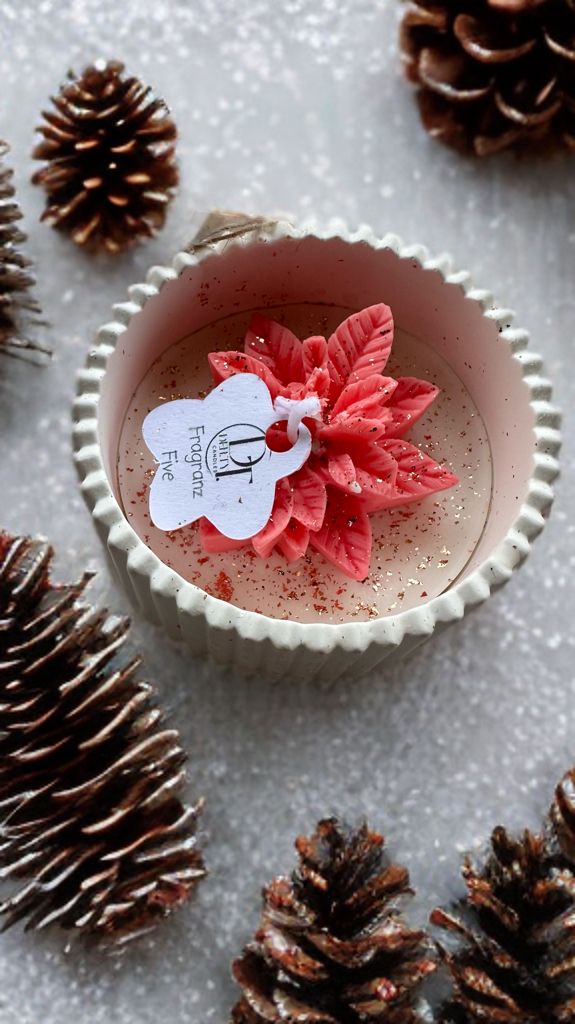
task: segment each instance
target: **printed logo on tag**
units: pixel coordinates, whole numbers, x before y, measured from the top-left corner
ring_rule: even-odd
[[[295,442],[289,451],[275,452],[266,444],[266,434],[269,427],[280,419],[287,419],[300,404],[284,398],[276,409],[267,386],[256,374],[241,374],[232,376],[220,384],[203,400],[182,399],[168,402],[152,410],[144,419],[143,434],[145,442],[159,464],[150,489],[150,513],[153,524],[164,531],[173,530],[205,517],[225,536],[234,540],[248,539],[260,531],[269,520],[274,502],[276,482],[301,468],[311,452],[311,434],[300,418]],[[314,415],[306,409],[302,413]]]

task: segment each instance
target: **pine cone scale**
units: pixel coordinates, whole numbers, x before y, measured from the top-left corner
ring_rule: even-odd
[[[548,28],[544,34],[545,40],[550,50],[558,56],[570,62],[575,62],[575,35],[572,31],[569,33],[567,41],[563,42],[555,37]]]
[[[487,26],[478,18],[470,14],[460,14],[454,19],[453,30],[455,36],[467,54],[478,62],[488,64],[509,63],[527,55],[536,47],[538,41],[533,37],[515,38],[517,34],[510,30],[505,34],[505,28],[500,25]]]
[[[445,46],[444,48],[426,49],[421,51],[418,70],[421,81],[438,96],[456,103],[472,103],[485,97],[493,90],[493,79],[484,74],[474,71],[466,81],[468,69],[460,54]]]
[[[517,97],[513,97],[508,100],[499,91],[495,95],[495,102],[498,109],[511,123],[531,129],[548,124],[562,106],[562,99],[554,94],[556,84],[552,81],[545,84],[531,106],[527,109],[519,105]]]

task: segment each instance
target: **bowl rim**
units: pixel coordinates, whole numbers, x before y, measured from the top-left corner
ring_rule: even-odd
[[[469,608],[486,600],[492,591],[507,581],[531,550],[532,542],[542,529],[554,497],[552,484],[559,472],[560,413],[551,402],[553,388],[545,376],[541,358],[527,349],[530,333],[512,325],[513,311],[496,305],[490,292],[474,286],[469,272],[454,270],[449,254],[432,255],[424,245],[406,245],[395,233],[379,237],[364,223],[352,232],[339,218],[322,225],[310,220],[297,225],[285,220],[252,221],[244,232],[229,233],[224,240],[205,240],[177,253],[170,266],[152,266],[144,282],[128,288],[128,301],[113,305],[114,319],[98,329],[95,342],[77,379],[77,394],[73,406],[73,443],[75,460],[85,500],[112,556],[120,555],[126,562],[129,573],[136,573],[140,581],[146,579],[151,596],[174,602],[177,618],[202,616],[211,628],[235,632],[248,641],[269,641],[279,650],[293,650],[300,646],[327,654],[339,648],[360,653],[372,645],[398,647],[407,636],[424,638],[438,626],[462,618]],[[103,463],[98,434],[98,410],[100,391],[110,357],[131,320],[167,282],[175,280],[188,268],[230,245],[243,247],[284,238],[301,240],[308,237],[324,240],[336,238],[350,244],[362,242],[375,249],[390,249],[398,258],[417,262],[424,271],[438,271],[445,283],[458,286],[467,298],[479,305],[483,315],[498,325],[500,338],[509,346],[511,358],[519,363],[533,413],[533,470],[521,508],[504,538],[477,569],[425,604],[403,612],[362,622],[312,623],[275,619],[260,613],[244,610],[211,595],[171,570],[145,545],[125,517],[115,497]]]

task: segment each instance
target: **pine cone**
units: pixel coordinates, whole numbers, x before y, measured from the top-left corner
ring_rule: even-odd
[[[140,659],[118,656],[128,628],[127,622],[110,619],[105,611],[93,611],[81,598],[90,574],[75,584],[56,588],[48,580],[52,553],[48,544],[28,539],[12,539],[0,533],[0,878],[23,878],[23,884],[0,905],[6,927],[23,918],[31,930],[54,924],[92,936],[104,945],[118,945],[152,928],[160,919],[188,898],[205,872],[194,831],[201,804],[185,808],[177,795],[184,777],[182,767],[185,757],[176,732],[166,728],[150,687],[135,678]]]
[[[4,165],[3,160],[9,148],[5,142],[0,139],[0,217],[0,350],[33,350],[47,353],[46,349],[27,336],[28,328],[41,324],[39,318],[40,308],[32,296],[33,278],[30,272],[31,263],[19,250],[19,246],[26,241],[26,236],[16,225],[23,216],[16,201],[13,183],[13,172]]]
[[[33,150],[33,157],[47,162],[33,177],[32,181],[45,187],[48,204],[42,217],[69,234],[77,244],[116,253],[142,238],[154,234],[164,223],[167,207],[178,181],[173,144],[178,131],[162,100],[150,98],[150,91],[137,78],[123,76],[123,64],[111,60],[107,65],[100,62],[86,68],[78,79],[69,71],[68,82],[52,100],[56,112],[44,112],[45,123],[38,129],[44,139]]]
[[[443,1008],[440,1020],[448,1024],[569,1024],[575,1020],[575,937],[573,923],[575,879],[569,869],[557,870],[549,856],[544,837],[526,831],[520,839],[514,839],[502,828],[496,828],[491,839],[491,850],[483,865],[476,865],[467,857],[462,871],[468,894],[449,910],[435,909],[431,921],[454,937],[455,949],[441,951],[453,983],[453,995]]]
[[[234,976],[244,993],[231,1014],[235,1024],[355,1024],[368,1020],[402,1024],[415,1024],[427,1019],[425,1005],[416,1003],[416,995],[422,979],[436,968],[423,932],[410,929],[394,905],[398,899],[410,892],[407,869],[390,863],[383,851],[384,837],[363,826],[353,831],[332,818],[320,822],[311,838],[301,837],[295,842],[300,862],[290,878],[280,876],[264,892],[264,909],[255,940],[233,965]]]
[[[411,0],[404,14],[401,31],[401,45],[405,60],[407,77],[419,86],[418,99],[424,125],[431,135],[450,145],[484,156],[517,144],[575,148],[575,0]]]

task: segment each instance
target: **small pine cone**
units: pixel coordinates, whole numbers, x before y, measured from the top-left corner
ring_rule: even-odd
[[[6,167],[3,161],[8,149],[7,144],[0,139],[0,350],[32,350],[46,352],[48,351],[28,336],[28,329],[41,323],[39,319],[40,309],[32,294],[34,280],[30,272],[31,262],[21,253],[19,246],[26,241],[26,235],[16,225],[23,216],[16,201],[12,170]]]
[[[448,910],[435,909],[431,921],[451,936],[450,948],[441,951],[453,984],[452,996],[443,1007],[440,1019],[445,1024],[568,1024],[575,1021],[575,936],[573,926],[575,879],[569,870],[557,870],[550,859],[544,838],[526,831],[520,839],[514,839],[502,828],[496,828],[491,839],[491,849],[483,864],[476,865],[467,857],[462,871],[468,894]]]
[[[409,0],[402,22],[401,43],[408,78],[419,86],[418,100],[424,125],[431,135],[452,146],[484,156],[512,146],[521,145],[575,149],[575,0]]]
[[[69,71],[68,81],[52,101],[56,110],[42,113],[46,122],[38,129],[43,138],[33,151],[33,157],[46,162],[34,175],[32,181],[43,186],[47,194],[47,205],[42,217],[69,234],[77,244],[93,249],[103,248],[115,254],[136,241],[155,233],[164,223],[168,204],[179,181],[174,152],[177,129],[162,100],[150,98],[150,91],[136,77],[125,77],[121,62],[97,63],[86,68],[78,79]]]
[[[255,940],[233,964],[234,977],[244,992],[232,1013],[233,1024],[354,1024],[369,1021],[391,1024],[419,1024],[428,1018],[426,1005],[416,1000],[421,982],[436,966],[423,932],[410,929],[394,904],[410,891],[407,869],[390,862],[383,850],[383,837],[363,826],[353,831],[335,819],[321,820],[311,838],[301,837],[295,842],[300,862],[290,878],[280,876],[263,891],[264,908]]]
[[[5,927],[25,918],[28,930],[54,925],[92,937],[102,945],[117,946],[145,932],[189,897],[206,871],[194,832],[201,805],[183,807],[178,795],[184,778],[182,767],[185,758],[176,732],[166,728],[150,687],[136,678],[139,660],[120,656],[128,625],[86,605],[81,598],[89,573],[76,584],[56,588],[48,579],[52,552],[46,543],[27,539],[12,539],[0,533],[0,878],[24,880],[0,905]]]

